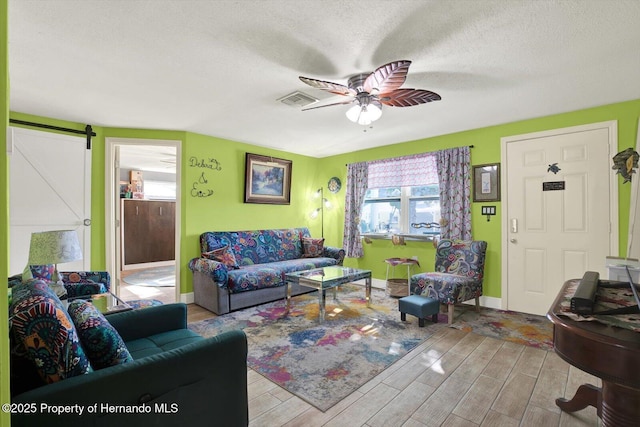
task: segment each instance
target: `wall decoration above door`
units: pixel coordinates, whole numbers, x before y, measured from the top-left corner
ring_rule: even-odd
[[[254,154],[246,153],[245,178],[245,203],[276,204],[290,204],[291,177],[292,161]]]

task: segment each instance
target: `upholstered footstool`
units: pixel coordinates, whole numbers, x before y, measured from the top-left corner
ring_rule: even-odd
[[[407,313],[417,317],[419,320],[419,327],[424,327],[424,320],[429,316],[431,316],[433,324],[438,322],[439,303],[438,300],[432,298],[419,295],[411,295],[399,299],[399,310],[401,314],[401,320],[406,322],[406,315]]]

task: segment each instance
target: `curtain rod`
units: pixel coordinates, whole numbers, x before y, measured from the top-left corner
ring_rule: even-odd
[[[474,148],[474,145],[470,145],[467,147],[471,148]],[[350,164],[345,164],[345,166],[348,166]],[[458,148],[457,146],[456,148]]]
[[[97,135],[93,131],[91,125],[86,125],[85,131],[44,124],[26,121],[14,119],[10,119],[9,122],[15,124],[19,124],[28,126],[60,131],[70,133],[86,135],[87,139],[87,145],[86,149],[91,150],[91,137]]]

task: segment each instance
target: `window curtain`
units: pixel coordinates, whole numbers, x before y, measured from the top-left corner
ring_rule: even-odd
[[[443,150],[436,152],[437,171],[439,180],[440,192],[441,218],[443,219],[441,227],[441,237],[447,239],[471,240],[472,236],[471,229],[471,179],[470,150],[468,146]]]
[[[368,185],[368,164],[365,162],[360,162],[347,165],[347,177],[345,203],[345,218],[343,238],[343,247],[347,257],[360,258],[364,255],[360,234],[359,225],[362,208]]]
[[[434,153],[423,153],[421,154],[412,155],[401,157],[378,160],[369,162],[368,188],[376,188],[429,185],[438,183],[438,175],[436,169],[436,157]]]

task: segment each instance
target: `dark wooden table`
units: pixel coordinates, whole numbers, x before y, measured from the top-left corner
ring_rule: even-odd
[[[567,317],[557,315],[560,311],[560,303],[564,300],[565,290],[571,282],[567,281],[546,316],[554,323],[554,349],[559,356],[572,365],[601,379],[603,384],[601,388],[588,384],[581,385],[572,399],[568,400],[560,398],[556,399],[556,403],[564,412],[574,412],[589,406],[595,407],[603,426],[640,426],[640,333],[629,330],[592,321],[575,321]]]

